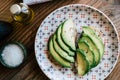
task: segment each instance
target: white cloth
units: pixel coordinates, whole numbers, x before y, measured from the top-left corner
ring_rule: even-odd
[[[51,0],[23,0],[23,4],[24,3],[28,5],[31,5],[41,3],[49,1],[53,1]]]

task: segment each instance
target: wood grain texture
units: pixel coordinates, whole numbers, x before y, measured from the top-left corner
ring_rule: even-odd
[[[1,41],[0,42],[0,46],[1,46],[5,43],[12,40],[21,42],[26,46],[28,53],[27,59],[25,61],[20,67],[13,69],[8,69],[4,67],[0,64],[0,80],[49,80],[41,70],[38,65],[35,57],[34,48],[34,41],[37,30],[39,27],[39,26],[46,16],[52,12],[54,10],[65,5],[72,4],[85,4],[93,6],[100,9],[103,5],[103,4],[102,0],[55,0],[51,2],[41,3],[43,4],[38,4],[30,6],[33,10],[35,12],[35,16],[33,20],[30,24],[26,25],[27,26],[14,25],[14,30],[10,36],[9,36],[5,39]],[[15,0],[0,0],[0,20],[7,20],[8,22],[10,14],[9,9],[12,4],[21,2],[23,1]],[[117,64],[112,72],[106,79],[107,80],[119,80],[120,76],[120,59],[119,57]],[[119,35],[120,33],[120,14],[115,14],[115,16],[112,16],[110,17],[113,22],[117,28]],[[118,8],[119,10],[119,7]]]

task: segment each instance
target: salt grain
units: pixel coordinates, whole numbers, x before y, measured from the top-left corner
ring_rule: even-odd
[[[2,57],[4,61],[4,63],[8,65],[13,67],[17,66],[23,62],[24,56],[22,49],[17,45],[15,44],[10,44],[8,45],[7,45],[4,49],[2,53]]]

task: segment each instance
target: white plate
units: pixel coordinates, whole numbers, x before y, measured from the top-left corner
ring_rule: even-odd
[[[42,70],[50,79],[55,80],[102,80],[106,78],[111,72],[115,66],[119,55],[118,52],[118,35],[114,26],[112,22],[105,14],[98,10],[92,7],[86,5],[78,4],[70,4],[72,5],[68,5],[55,10],[51,14],[47,16],[40,26],[37,32],[35,42],[35,53],[37,61],[39,65]],[[81,77],[78,76],[77,73],[70,68],[64,68],[58,65],[54,64],[55,62],[55,61],[50,59],[51,57],[49,54],[47,47],[49,37],[55,32],[57,27],[64,21],[70,18],[72,18],[77,27],[79,33],[80,31],[81,33],[81,26],[92,26],[96,29],[98,30],[97,33],[98,35],[99,33],[105,45],[105,50],[103,58],[101,60],[100,64],[96,67],[90,70],[85,76]]]

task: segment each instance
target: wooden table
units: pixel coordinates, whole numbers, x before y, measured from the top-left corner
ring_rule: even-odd
[[[0,80],[50,80],[44,74],[39,67],[36,60],[34,50],[34,42],[36,33],[39,26],[45,17],[54,10],[60,7],[65,5],[78,3],[85,4],[93,6],[97,8],[101,8],[103,5],[103,4],[102,0],[55,0],[55,1],[39,4],[38,4],[31,6],[30,7],[34,10],[35,14],[35,18],[34,19],[31,23],[26,26],[14,26],[14,30],[12,34],[8,37],[2,41],[0,41],[0,46],[5,43],[11,40],[18,41],[22,42],[27,48],[28,54],[26,61],[19,67],[14,69],[8,69],[4,67],[0,64]],[[12,4],[21,2],[23,1],[15,0],[0,0],[0,18],[1,20],[3,18],[7,20],[10,15],[9,8]],[[117,63],[117,64],[112,72],[107,78],[106,80],[119,80],[120,76],[120,57]],[[120,13],[117,14],[113,16],[110,16],[111,19],[117,28],[117,29],[120,35]],[[119,10],[120,10],[120,7],[116,8]]]

